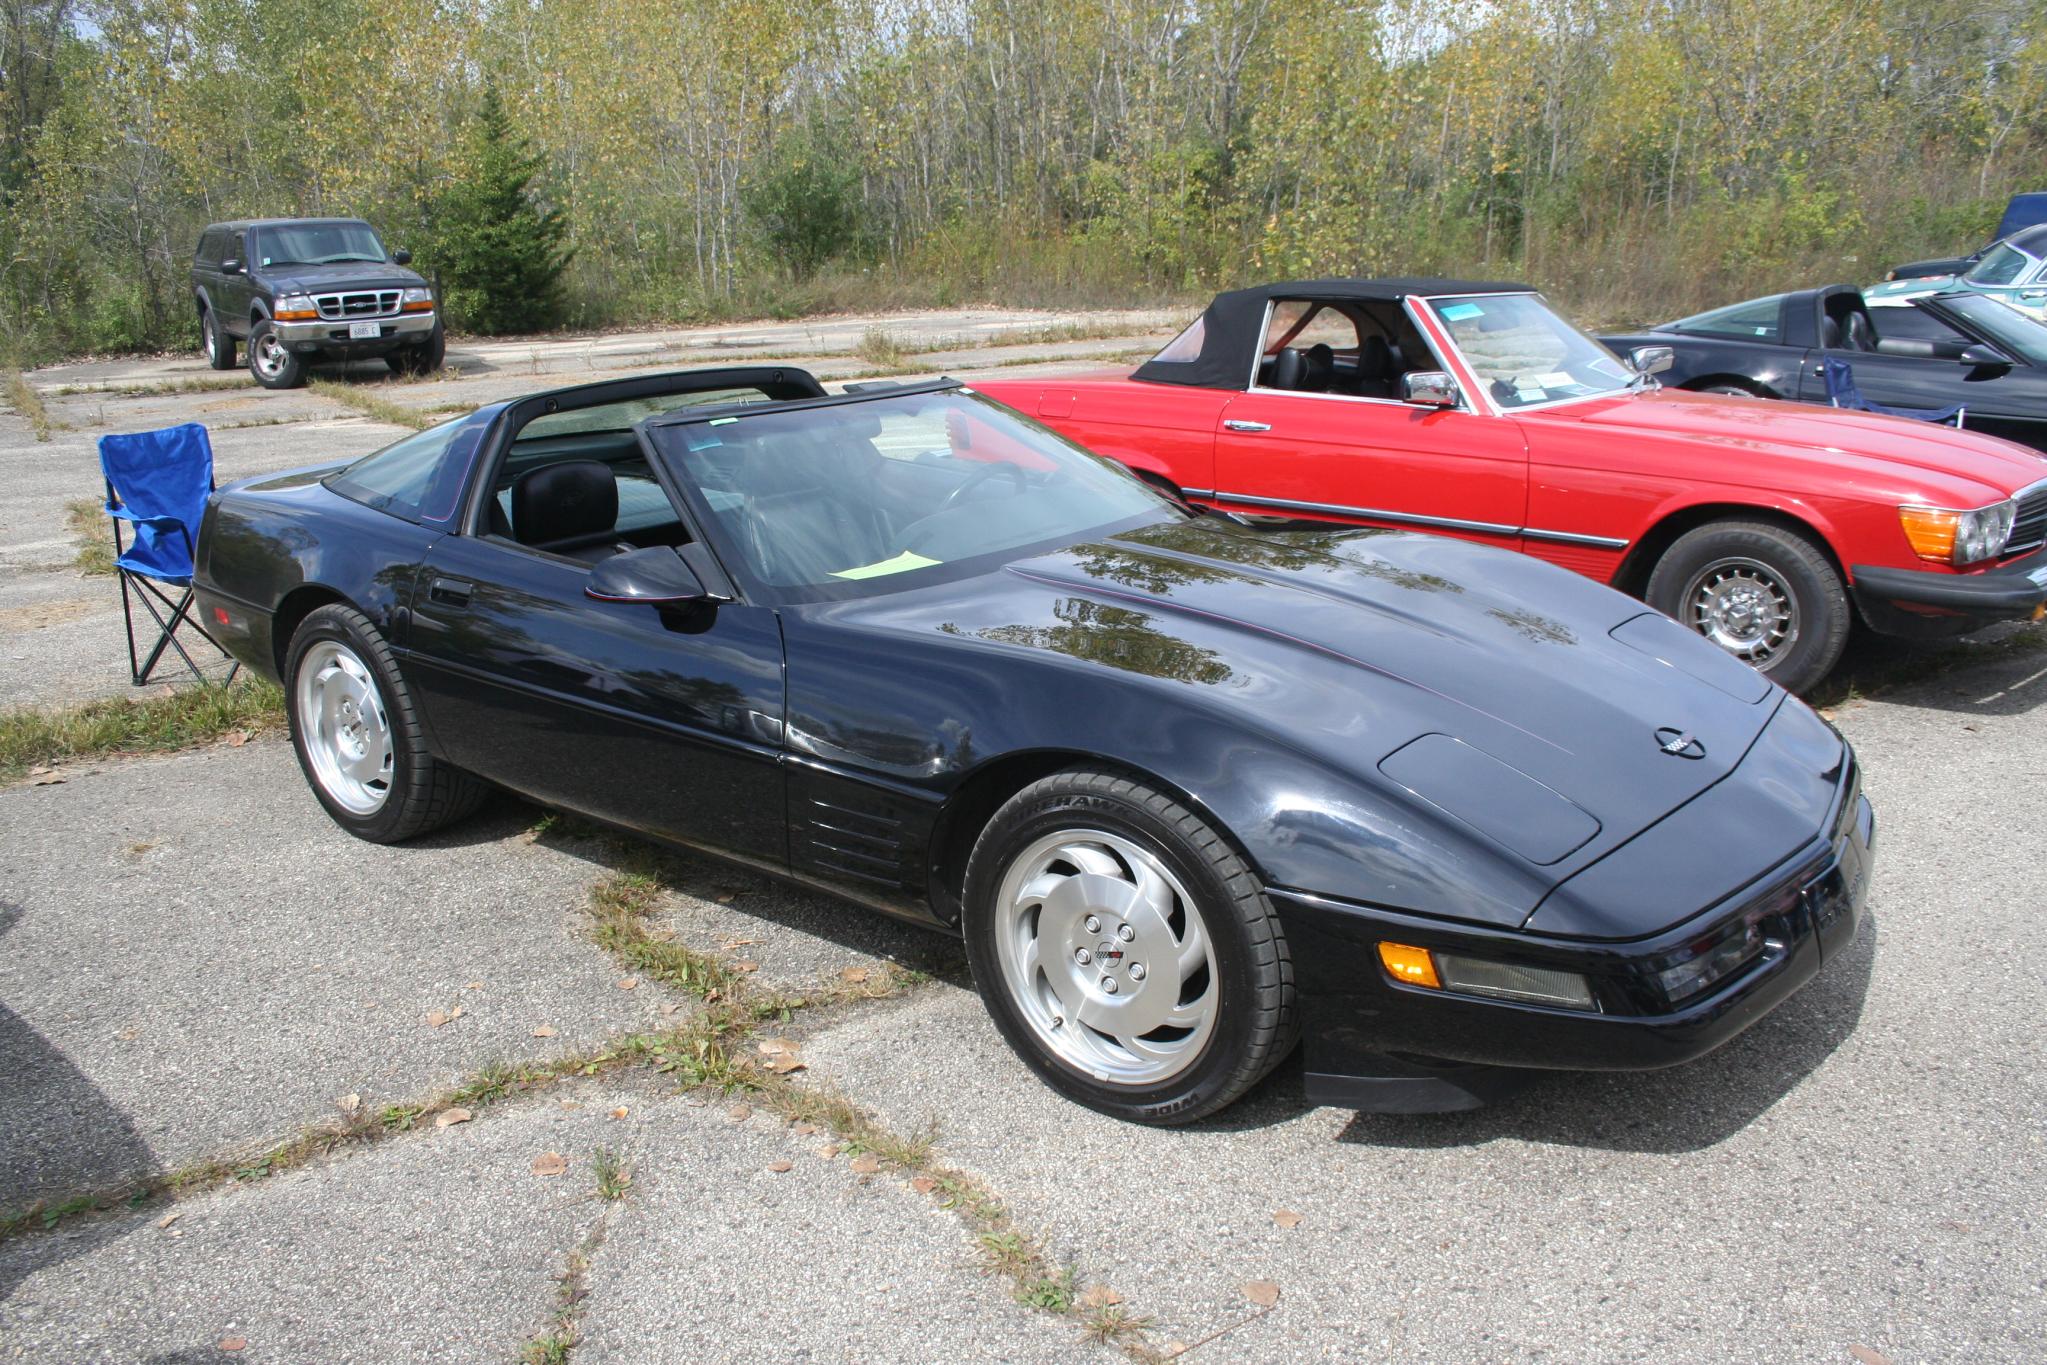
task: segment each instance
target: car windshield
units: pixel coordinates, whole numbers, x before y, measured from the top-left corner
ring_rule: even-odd
[[[378,235],[367,224],[342,222],[293,224],[261,228],[256,235],[256,253],[260,266],[349,262],[383,262],[387,256]]]
[[[1513,408],[1624,391],[1634,378],[1632,370],[1609,351],[1570,325],[1535,294],[1433,298],[1428,306],[1445,325],[1462,357],[1503,407]]]
[[[2037,259],[2006,242],[2000,242],[1992,247],[1962,278],[1970,283],[1980,285],[2004,285],[2022,282],[2029,278],[2039,263]]]
[[[804,597],[843,597],[897,591],[993,568],[1006,558],[1187,514],[1128,473],[968,389],[947,389],[811,407],[771,409],[654,425],[652,434],[704,514],[720,531],[721,548],[753,582]]]
[[[1973,293],[1959,292],[1936,296],[1937,303],[1961,318],[1977,331],[1990,338],[2000,348],[2034,365],[2047,366],[2047,326],[2017,306],[2002,299]]]

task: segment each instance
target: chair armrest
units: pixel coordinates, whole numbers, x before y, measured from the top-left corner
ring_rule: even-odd
[[[156,530],[183,529],[185,525],[180,518],[169,516],[148,517],[135,514],[121,507],[110,504],[103,509],[111,516],[132,523],[146,525]]]

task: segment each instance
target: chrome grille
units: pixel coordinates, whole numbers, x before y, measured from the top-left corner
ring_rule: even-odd
[[[2006,556],[2026,552],[2047,542],[2047,481],[2020,492],[2017,497],[2015,521],[2005,549]]]
[[[388,316],[398,313],[402,290],[390,290],[321,294],[313,296],[316,307],[322,319],[344,321]]]

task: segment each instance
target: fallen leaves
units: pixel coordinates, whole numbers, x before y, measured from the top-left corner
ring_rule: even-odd
[[[618,980],[615,985],[618,990],[628,991],[636,989],[639,983],[637,976],[628,976]]]
[[[1889,1358],[1874,1349],[1857,1344],[1850,1347],[1850,1355],[1862,1365],[1890,1365]]]
[[[469,1122],[473,1116],[470,1110],[456,1105],[443,1111],[435,1117],[435,1128],[446,1128],[456,1124]]]
[[[1078,1302],[1083,1308],[1098,1309],[1114,1306],[1123,1303],[1122,1295],[1105,1285],[1096,1285],[1091,1287],[1079,1297]]]
[[[627,1118],[630,1114],[630,1110],[628,1106],[621,1105],[610,1111],[610,1118],[614,1120],[622,1120]]]
[[[881,1170],[881,1161],[872,1154],[863,1154],[853,1159],[849,1166],[854,1173],[863,1175],[876,1174]]]
[[[552,1177],[562,1175],[568,1168],[568,1160],[559,1153],[548,1151],[535,1158],[530,1167],[532,1175],[543,1177]]]
[[[1255,1280],[1246,1283],[1243,1287],[1243,1291],[1250,1302],[1261,1308],[1271,1308],[1279,1302],[1281,1291],[1276,1283],[1266,1280]]]
[[[778,1159],[768,1164],[766,1169],[771,1172],[778,1173],[785,1173],[793,1169],[793,1163],[786,1159]]]
[[[447,1011],[435,1010],[429,1012],[426,1017],[426,1022],[432,1027],[438,1029],[463,1016],[465,1010],[460,1006],[456,1006]]]
[[[1303,1215],[1288,1209],[1279,1209],[1272,1214],[1273,1222],[1283,1229],[1290,1229],[1296,1227],[1303,1221]]]
[[[786,1075],[796,1071],[806,1069],[807,1065],[799,1057],[789,1054],[781,1054],[772,1058],[767,1064],[770,1071],[779,1075]]]
[[[842,980],[849,984],[861,984],[868,980],[870,973],[868,968],[855,966],[842,969],[839,974]]]
[[[920,1194],[929,1195],[938,1188],[939,1181],[929,1176],[919,1176],[912,1179],[910,1183],[913,1189]]]
[[[247,1345],[246,1337],[237,1336],[224,1336],[217,1341],[216,1345],[219,1350],[227,1352],[238,1352],[246,1349]]]
[[[173,1210],[156,1221],[155,1226],[160,1229],[167,1229],[182,1216],[181,1211]]]
[[[750,1118],[753,1112],[750,1105],[743,1103],[738,1103],[730,1107],[727,1111],[727,1118],[736,1122],[742,1122]]]
[[[29,770],[33,786],[55,785],[62,784],[66,779],[55,774],[55,770],[48,766],[36,766]]]
[[[836,1159],[842,1148],[836,1143],[827,1144],[816,1149],[817,1155],[826,1160]]]
[[[732,963],[733,970],[743,973],[750,973],[758,971],[759,963],[755,961],[746,959],[739,959]]]
[[[226,737],[225,742],[228,747],[242,748],[248,741],[250,736],[248,731],[232,731]]]
[[[531,1036],[541,1038],[555,1037],[558,1031],[551,1025],[541,1024],[532,1029]]]
[[[353,1115],[360,1111],[362,1104],[360,1093],[352,1092],[336,1100],[336,1107],[345,1115]]]
[[[792,1132],[798,1136],[811,1136],[821,1131],[820,1127],[815,1123],[807,1121],[800,1121],[792,1125]]]
[[[757,1050],[764,1055],[771,1056],[784,1053],[793,1054],[798,1051],[798,1045],[791,1039],[780,1037],[770,1037],[757,1043]]]

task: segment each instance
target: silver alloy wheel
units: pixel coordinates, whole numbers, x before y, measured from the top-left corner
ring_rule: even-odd
[[[1129,840],[1099,830],[1071,829],[1041,837],[1012,861],[997,891],[995,941],[1005,987],[1029,1028],[1046,1048],[1099,1082],[1133,1086],[1154,1085],[1194,1065],[1216,1027],[1220,989],[1214,952],[1200,908],[1159,858]]]
[[[343,643],[321,640],[310,648],[299,665],[295,702],[295,717],[303,746],[323,792],[352,814],[364,816],[376,813],[389,797],[395,757],[388,714],[373,675],[359,657]]]
[[[1711,562],[1693,575],[1681,596],[1685,623],[1754,667],[1765,671],[1789,653],[1799,639],[1800,615],[1797,600],[1779,573],[1759,560],[1743,556],[1730,556]]]
[[[217,325],[210,310],[206,310],[203,315],[202,327],[203,333],[203,348],[209,362],[217,361],[219,350],[219,335]]]
[[[278,339],[274,331],[268,331],[251,343],[251,359],[264,379],[278,379],[284,372],[289,360],[289,353]]]

